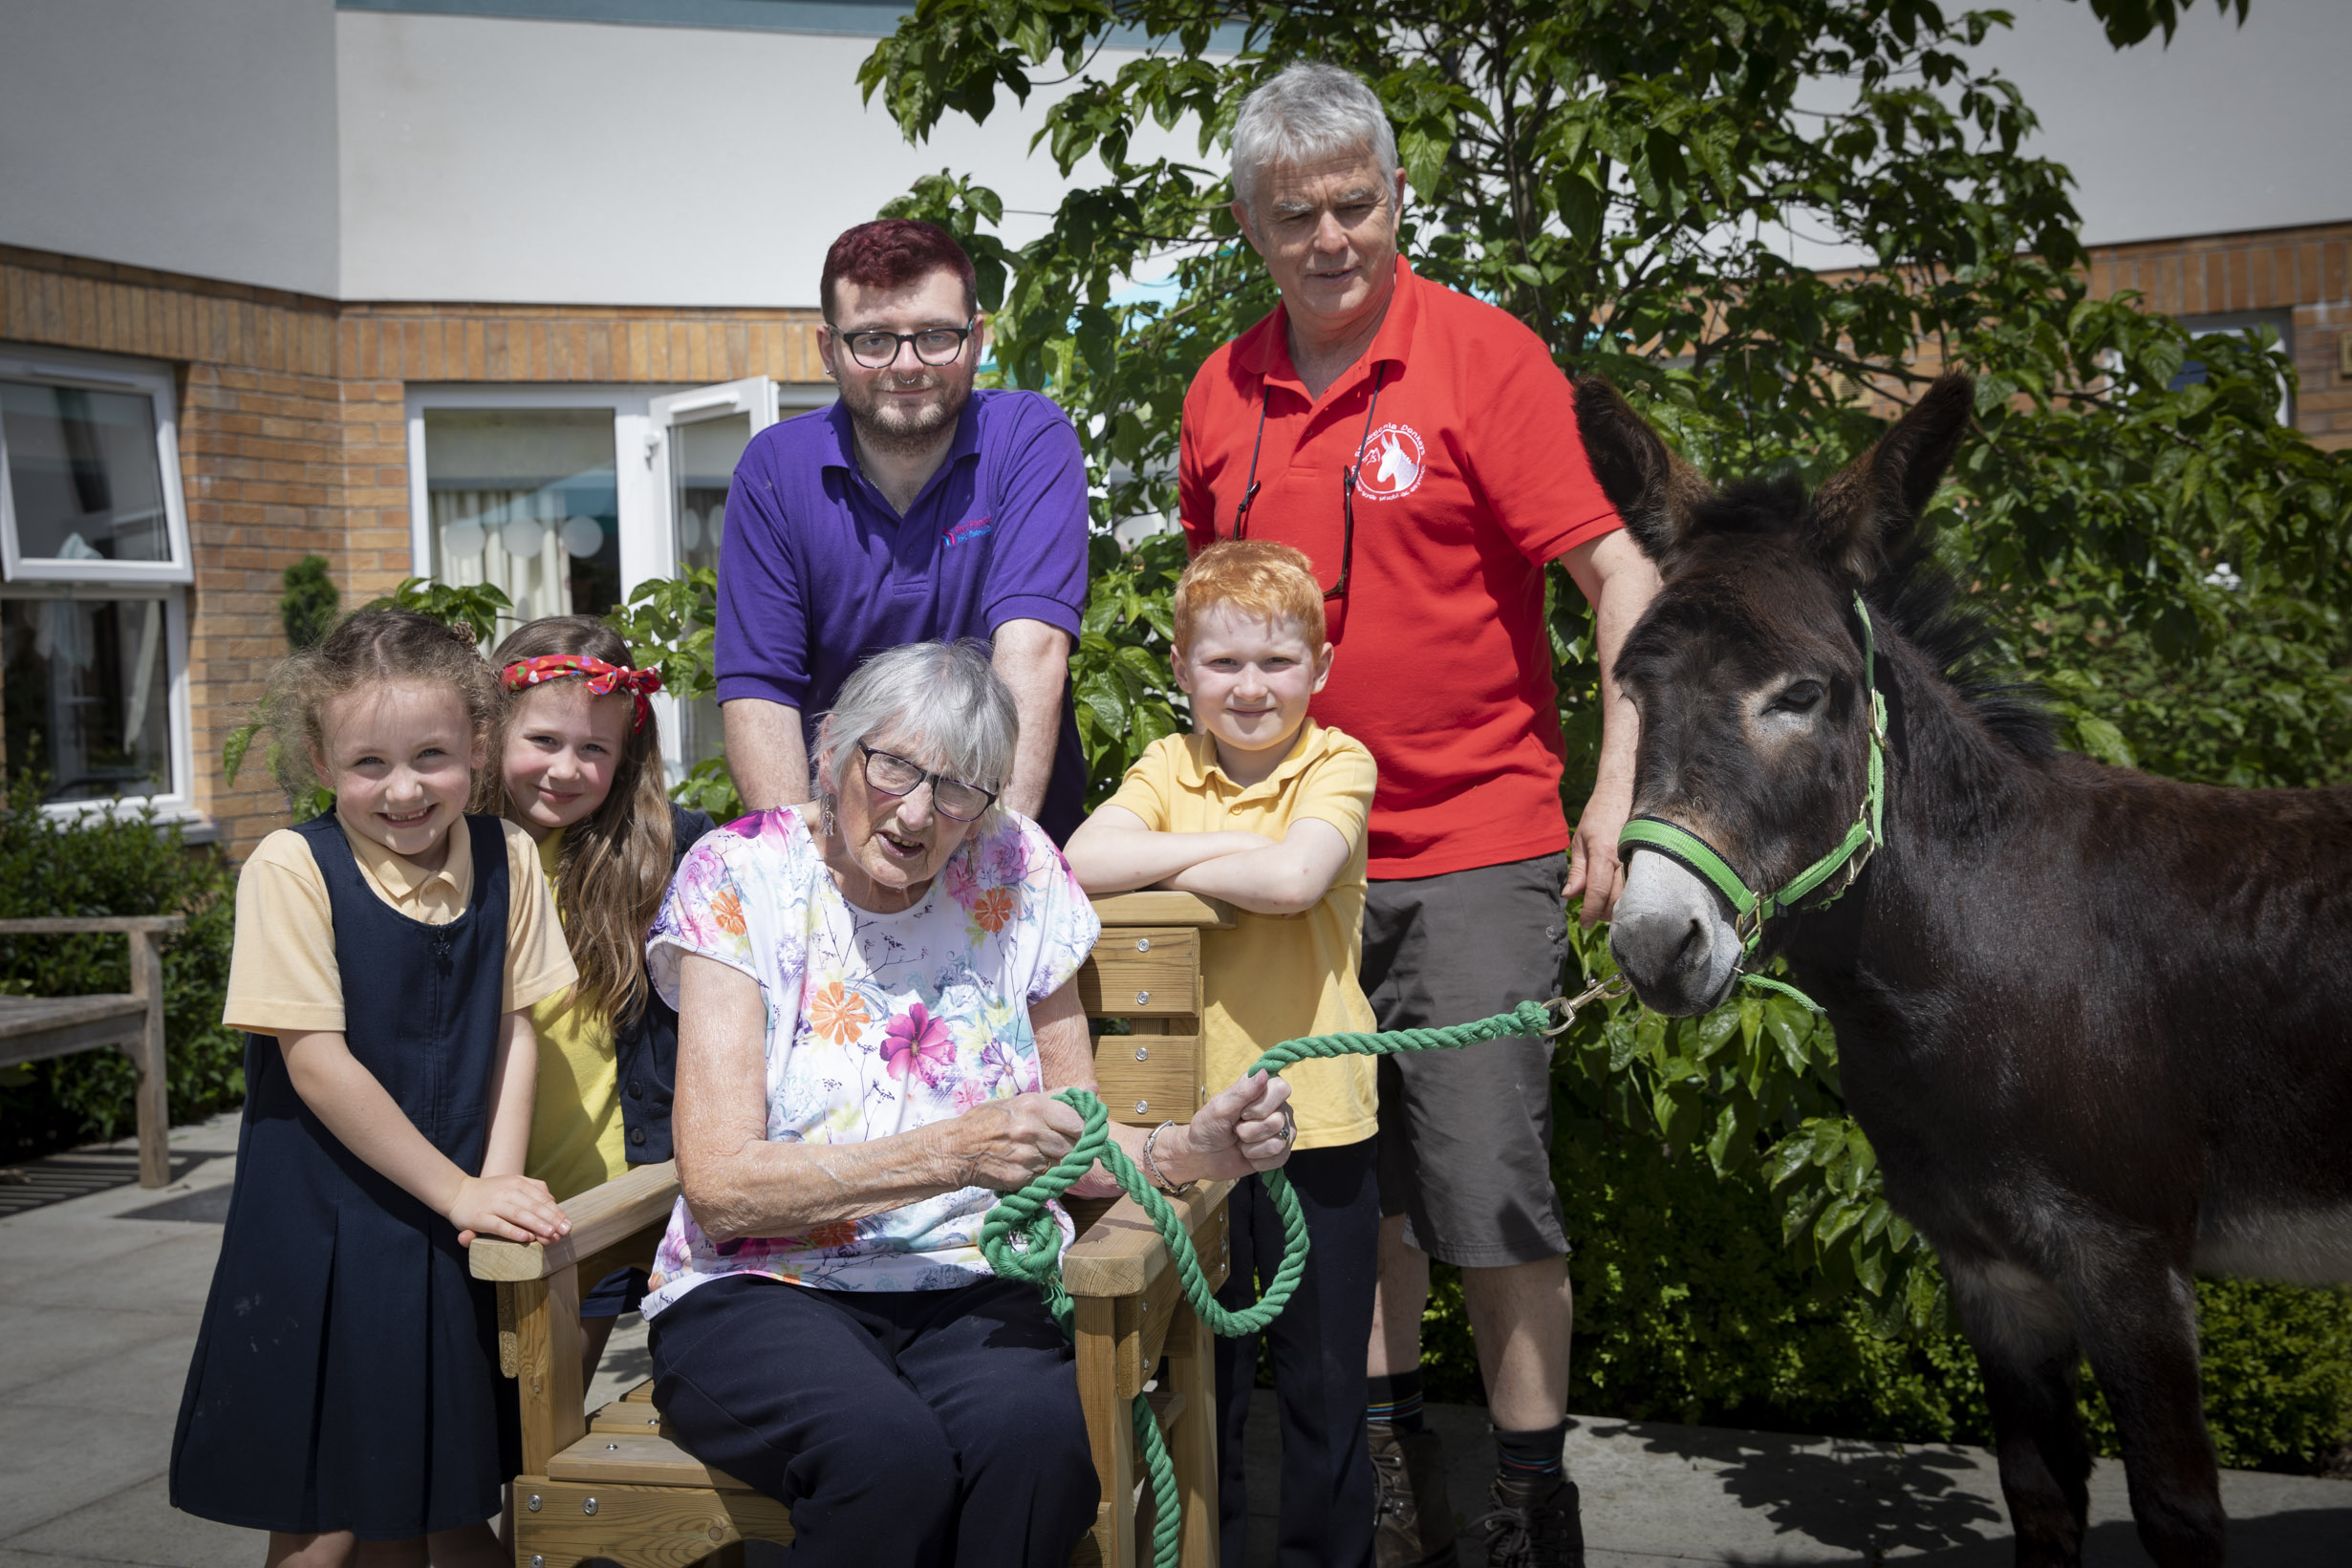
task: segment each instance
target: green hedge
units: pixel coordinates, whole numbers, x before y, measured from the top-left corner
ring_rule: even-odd
[[[244,1090],[241,1038],[220,1026],[233,927],[234,874],[215,848],[186,846],[177,826],[158,826],[142,817],[52,817],[40,808],[42,780],[23,774],[10,785],[0,823],[0,918],[185,913],[188,928],[163,946],[170,1107],[177,1122],[240,1103]],[[22,1159],[88,1139],[116,1137],[132,1125],[135,1071],[122,1052],[99,1049],[0,1074],[0,1158]],[[118,935],[0,937],[0,992],[20,995],[69,995],[127,990],[127,943]]]
[[[1990,1443],[1990,1422],[1975,1357],[1956,1330],[1882,1339],[1862,1308],[1821,1293],[1819,1276],[1780,1243],[1780,1209],[1753,1172],[1718,1179],[1696,1153],[1682,1157],[1600,1119],[1580,1079],[1561,1075],[1556,1091],[1555,1175],[1568,1217],[1577,1314],[1570,1408],[1590,1414],[1907,1442]],[[2207,1417],[2223,1465],[2307,1472],[2327,1465],[2352,1432],[2352,1295],[2253,1281],[2199,1281]],[[1455,1272],[1440,1265],[1424,1335],[1430,1398],[1478,1404],[1482,1394]],[[2093,1443],[2103,1454],[2117,1454],[2113,1422],[2087,1374],[2083,1404]]]

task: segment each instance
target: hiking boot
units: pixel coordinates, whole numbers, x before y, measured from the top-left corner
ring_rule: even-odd
[[[1563,1474],[1543,1477],[1524,1493],[1498,1479],[1490,1492],[1491,1512],[1473,1523],[1471,1530],[1484,1544],[1488,1568],[1584,1568],[1585,1557],[1578,1488]]]
[[[1370,1451],[1375,1478],[1375,1568],[1457,1568],[1455,1517],[1447,1498],[1440,1440],[1435,1430],[1401,1431],[1384,1422],[1368,1425]]]

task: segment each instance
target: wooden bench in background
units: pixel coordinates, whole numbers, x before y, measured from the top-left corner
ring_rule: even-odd
[[[167,1078],[162,969],[157,938],[182,931],[184,915],[150,915],[0,919],[0,937],[17,935],[107,934],[128,936],[130,992],[58,998],[0,996],[0,1066],[11,1066],[107,1047],[123,1049],[137,1068],[136,1113],[141,1188],[161,1188],[169,1182]]]
[[[679,1446],[653,1401],[650,1379],[593,1412],[586,1411],[580,1366],[579,1289],[624,1266],[647,1267],[679,1194],[674,1162],[639,1168],[564,1205],[573,1230],[553,1245],[477,1241],[469,1264],[476,1277],[499,1281],[510,1328],[501,1344],[521,1403],[524,1473],[514,1483],[517,1568],[569,1568],[595,1557],[631,1568],[682,1568],[701,1561],[738,1565],[744,1539],[790,1540],[789,1512],[771,1499],[703,1465]],[[1096,1526],[1072,1559],[1090,1568],[1133,1568],[1150,1530],[1151,1506],[1134,1450],[1130,1410],[1134,1395],[1146,1391],[1169,1443],[1183,1515],[1184,1568],[1209,1568],[1218,1558],[1215,1383],[1210,1333],[1182,1299],[1167,1249],[1137,1205],[1124,1199],[1070,1206],[1082,1235],[1064,1255],[1064,1281],[1076,1302],[1076,1374],[1103,1497]],[[1200,1040],[1199,931],[1232,924],[1230,908],[1187,894],[1144,892],[1096,900],[1105,930],[1078,982],[1089,1017],[1112,1025],[1094,1040],[1100,1095],[1113,1118],[1137,1126],[1187,1120],[1206,1095]],[[1175,1201],[1214,1288],[1226,1278],[1226,1183],[1204,1183]]]

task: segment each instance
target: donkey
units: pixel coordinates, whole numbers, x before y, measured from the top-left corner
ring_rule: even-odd
[[[2078,1364],[2086,1354],[2116,1414],[2139,1537],[2163,1568],[2223,1563],[2226,1527],[2201,1402],[2192,1272],[2242,1273],[2313,1284],[2352,1278],[2352,789],[2247,791],[2173,783],[2060,752],[2036,708],[1980,675],[1983,636],[1931,560],[1919,520],[1972,415],[1969,380],[1948,376],[1856,462],[1806,498],[1796,484],[1746,483],[1715,492],[1602,381],[1578,382],[1577,416],[1599,482],[1664,581],[1614,667],[1641,720],[1634,811],[1694,835],[1754,891],[1781,888],[1834,848],[1859,818],[1874,746],[1864,637],[1875,635],[1874,682],[1885,700],[1883,832],[1811,898],[1768,919],[1752,963],[1778,954],[1836,1026],[1845,1099],[1878,1151],[1888,1198],[1936,1248],[1985,1378],[2019,1565],[2080,1563],[2090,1457],[2075,1408]],[[1738,977],[1747,928],[1698,861],[1633,840],[1610,948],[1643,1003],[1669,1015],[1694,1015],[1722,1002]]]

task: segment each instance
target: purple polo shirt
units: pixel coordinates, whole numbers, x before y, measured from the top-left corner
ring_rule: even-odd
[[[715,660],[719,700],[764,698],[798,708],[809,743],[850,673],[874,653],[914,641],[990,637],[1005,621],[1034,618],[1077,637],[1088,589],[1089,507],[1085,465],[1076,432],[1059,407],[1032,391],[981,391],[972,394],[949,454],[902,518],[857,467],[849,415],[840,403],[775,424],[752,438],[737,466],[728,495],[719,570]],[[1067,683],[1054,768],[1038,819],[1059,844],[1081,820],[1085,771]]]

